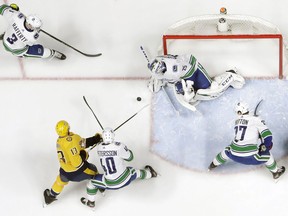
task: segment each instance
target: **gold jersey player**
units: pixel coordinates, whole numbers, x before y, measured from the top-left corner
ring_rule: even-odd
[[[57,152],[60,165],[59,175],[57,177],[51,189],[46,189],[44,192],[44,196],[45,204],[47,205],[58,199],[57,196],[61,193],[65,185],[67,185],[69,181],[78,182],[88,179],[90,179],[98,173],[95,165],[88,162],[88,153],[85,149],[98,143],[102,141],[101,135],[97,133],[96,135],[88,138],[82,138],[78,135],[70,131],[70,127],[67,121],[61,120],[56,125],[56,131],[59,137],[58,136],[56,147],[57,145]]]

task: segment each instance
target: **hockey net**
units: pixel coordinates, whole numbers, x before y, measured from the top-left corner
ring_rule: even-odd
[[[264,78],[279,77],[281,80],[287,73],[287,52],[286,43],[279,29],[274,25],[260,18],[243,15],[220,14],[196,16],[181,20],[168,28],[164,34],[162,40],[162,46],[158,49],[158,54],[194,54],[204,66],[211,67],[212,75],[222,72],[230,67],[234,67],[238,68],[239,72],[246,77],[255,78]]]

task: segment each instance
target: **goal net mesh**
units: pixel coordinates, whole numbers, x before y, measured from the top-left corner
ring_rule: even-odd
[[[196,49],[203,49],[206,55],[215,51],[206,49],[208,47],[216,47],[219,43],[222,49],[226,47],[235,48],[235,50],[230,52],[239,53],[239,49],[242,54],[253,58],[256,56],[260,57],[253,60],[259,65],[266,61],[274,64],[273,68],[271,67],[275,77],[276,75],[280,78],[287,74],[287,48],[286,43],[278,27],[263,19],[251,16],[244,15],[222,14],[216,14],[212,15],[206,15],[190,17],[179,21],[168,28],[164,34],[162,44],[157,51],[159,55],[170,53],[171,54],[183,54],[179,52],[184,49],[183,53],[191,52],[192,55]],[[263,74],[263,70],[270,70],[269,66],[261,68],[257,73],[257,68],[253,68],[256,74],[256,77],[270,77],[274,75]],[[250,47],[251,50],[243,50],[244,46]],[[231,57],[231,54],[227,50],[226,54]],[[252,77],[250,68],[250,74],[244,75]],[[259,53],[253,53],[258,50]],[[255,64],[247,62],[246,64]],[[267,56],[268,53],[272,56]],[[239,58],[237,55],[235,58]],[[227,42],[222,42],[223,40]]]

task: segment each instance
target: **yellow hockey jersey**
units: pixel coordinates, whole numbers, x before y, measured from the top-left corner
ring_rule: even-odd
[[[84,163],[84,162],[80,155],[80,150],[85,151],[83,147],[81,145],[83,141],[83,139],[78,135],[71,132],[69,132],[69,135],[65,137],[59,137],[57,140],[57,152],[60,165],[63,170],[67,172],[73,172],[79,169]],[[88,156],[88,154],[85,155]]]

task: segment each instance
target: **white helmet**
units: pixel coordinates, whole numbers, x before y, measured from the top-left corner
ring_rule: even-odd
[[[42,22],[40,18],[36,15],[30,15],[26,17],[26,23],[31,26],[31,29],[40,29],[42,25]]]
[[[238,102],[235,107],[235,109],[234,109],[236,113],[240,115],[247,114],[249,113],[249,107],[247,103],[243,102]]]
[[[148,68],[150,69],[153,74],[158,75],[156,74],[160,74],[162,75],[165,71],[166,73],[166,65],[164,61],[160,61],[156,59],[152,61],[153,62],[148,64]]]
[[[113,142],[115,137],[114,130],[111,128],[107,128],[103,129],[102,135],[103,141],[103,142],[107,144],[109,143],[112,143]]]

